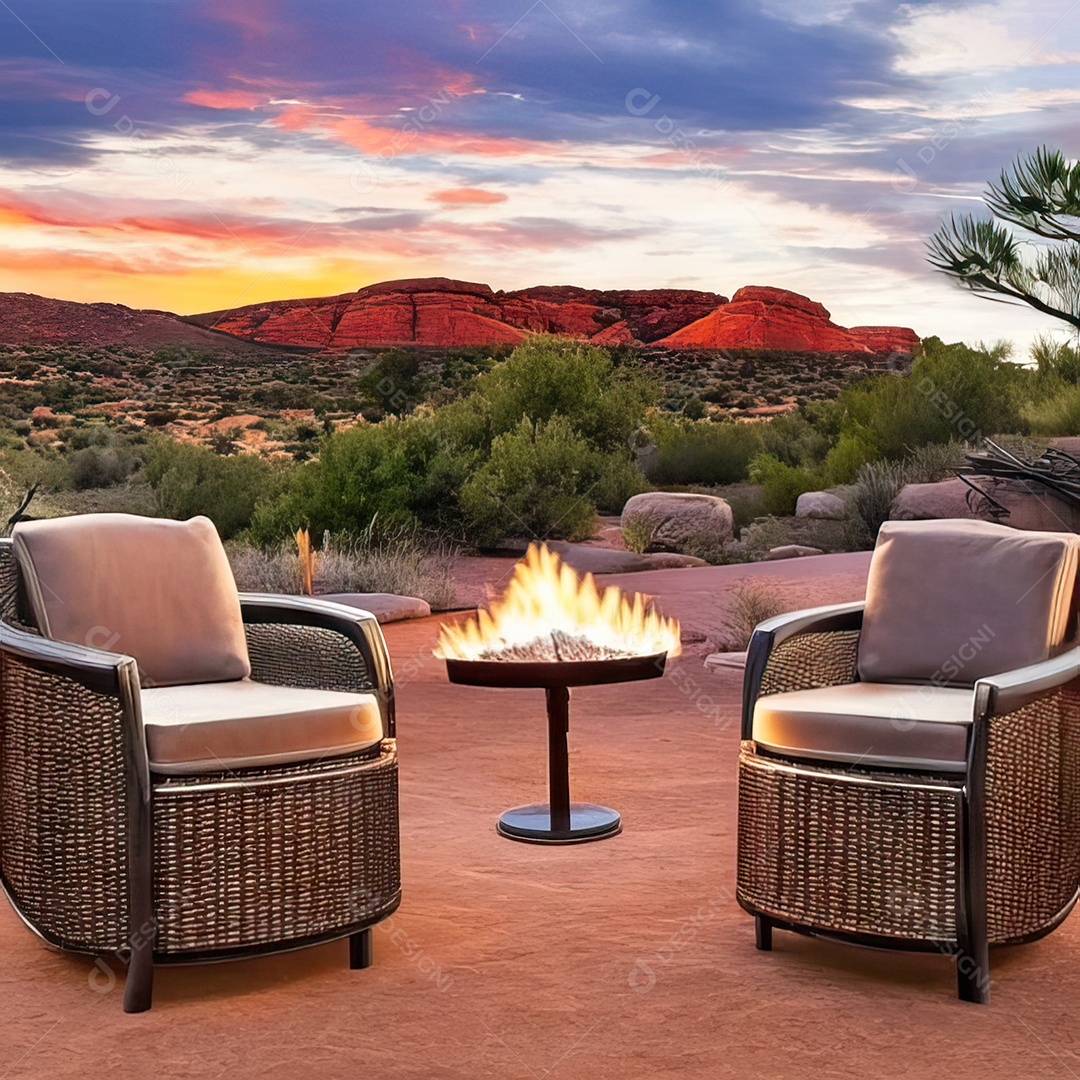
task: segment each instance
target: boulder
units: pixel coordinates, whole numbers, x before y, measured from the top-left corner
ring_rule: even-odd
[[[738,651],[734,652],[718,652],[709,654],[704,661],[704,667],[710,671],[721,671],[733,669],[742,672],[745,668],[747,657],[747,651]]]
[[[717,547],[732,540],[734,535],[734,523],[732,510],[726,500],[713,496],[687,493],[647,492],[632,497],[623,508],[621,522],[624,529],[635,519],[645,519],[652,529],[652,537],[647,546],[648,551],[683,551],[687,546],[702,543]]]
[[[969,504],[967,496],[971,493],[971,489],[956,477],[934,483],[914,484],[905,485],[896,496],[891,504],[889,518],[896,520],[919,520],[980,517]]]
[[[805,545],[791,544],[771,548],[765,558],[769,561],[803,557],[821,555],[825,552],[821,549]]]
[[[431,614],[430,604],[420,598],[381,593],[347,593],[320,595],[318,599],[333,602],[373,614],[379,624],[426,617]]]
[[[824,491],[805,492],[798,497],[796,508],[796,517],[801,518],[832,520],[839,521],[846,518],[846,507],[842,499],[834,494]]]
[[[951,478],[937,483],[906,485],[895,498],[890,509],[890,518],[896,520],[923,520],[951,518],[994,520],[1020,530],[1080,532],[1080,508],[1063,501],[1040,485],[1024,481],[1006,480],[974,476],[971,481],[1009,512],[1002,517],[990,513],[991,505],[958,478]]]
[[[702,559],[686,555],[670,553],[644,554],[560,541],[548,542],[549,549],[557,553],[566,564],[581,574],[615,574],[655,570],[707,566],[706,562]]]

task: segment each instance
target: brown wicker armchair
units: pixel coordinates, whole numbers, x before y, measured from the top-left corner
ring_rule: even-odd
[[[392,676],[383,638],[374,617],[338,605],[295,597],[237,594],[217,533],[205,518],[182,523],[113,514],[17,525],[13,540],[0,541],[0,879],[13,906],[35,933],[61,949],[115,957],[128,965],[124,1002],[126,1012],[150,1008],[154,964],[232,959],[349,937],[352,968],[371,963],[371,928],[400,903],[396,748]]]
[[[774,927],[886,948],[939,951],[956,959],[960,998],[987,1003],[990,987],[988,946],[1033,940],[1056,928],[1071,910],[1080,887],[1080,649],[1075,645],[1077,537],[1067,534],[1023,533],[985,522],[890,522],[883,526],[871,565],[866,602],[782,615],[759,625],[752,639],[746,668],[739,778],[738,902],[755,917],[758,948],[770,949]]]

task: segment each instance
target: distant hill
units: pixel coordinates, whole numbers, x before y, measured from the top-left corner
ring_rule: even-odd
[[[744,348],[878,354],[912,351],[920,339],[911,328],[874,326],[846,329],[831,322],[824,306],[793,292],[754,285],[739,290],[730,301],[717,293],[678,289],[592,290],[571,286],[539,286],[510,292],[494,291],[487,285],[441,278],[386,281],[345,294],[312,299],[273,301],[194,316],[193,321],[252,341],[333,349],[394,345],[459,346],[517,343],[533,332],[557,333],[602,345],[636,343],[676,348],[740,349]]]
[[[0,293],[0,343],[18,345],[80,345],[104,347],[126,345],[149,348],[176,346],[195,348],[216,353],[243,356],[256,355],[260,349],[233,336],[192,323],[177,315],[162,311],[133,309],[119,304],[99,303],[86,304],[53,299],[25,293]]]

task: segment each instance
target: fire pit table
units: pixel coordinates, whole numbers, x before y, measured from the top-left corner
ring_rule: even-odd
[[[590,574],[581,580],[548,549],[533,544],[524,562],[518,565],[503,600],[462,625],[443,625],[436,654],[445,659],[450,682],[483,687],[545,689],[547,703],[549,802],[512,808],[500,815],[496,831],[509,838],[526,842],[560,844],[584,842],[615,835],[622,829],[619,812],[607,807],[570,801],[567,740],[570,688],[660,678],[668,656],[679,650],[679,623],[659,616],[644,597],[629,598],[613,587],[600,594]]]

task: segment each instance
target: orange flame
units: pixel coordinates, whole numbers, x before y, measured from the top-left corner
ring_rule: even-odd
[[[681,651],[679,621],[658,614],[651,599],[641,594],[626,594],[614,586],[599,590],[591,573],[581,578],[545,546],[531,544],[525,559],[517,564],[504,596],[462,623],[443,625],[434,654],[441,658],[472,660],[495,659],[510,651],[555,643],[554,653],[559,654],[558,639],[589,646],[608,658],[640,656],[662,653],[675,657]]]

